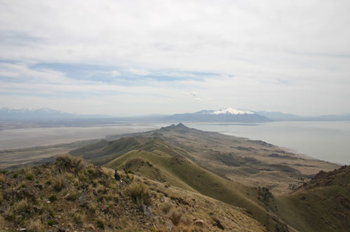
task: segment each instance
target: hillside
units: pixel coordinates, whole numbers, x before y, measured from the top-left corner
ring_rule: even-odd
[[[286,196],[282,196],[277,200],[279,207],[281,216],[292,225],[300,231],[349,231],[350,226],[350,222],[348,219],[350,216],[350,166],[344,166],[329,172],[321,171],[311,180],[301,186],[291,194]],[[299,221],[304,221],[306,217],[308,223],[296,223]]]
[[[248,213],[244,210],[194,192],[174,187],[166,183],[157,182],[150,179],[121,171],[118,172],[120,179],[116,180],[113,169],[95,166],[86,162],[80,158],[65,155],[57,158],[55,163],[46,164],[38,167],[22,169],[14,172],[1,172],[0,177],[0,231],[31,231],[35,232],[50,231],[197,231],[265,231],[264,227],[250,217]]]
[[[227,231],[348,231],[350,227],[347,219],[350,215],[349,167],[343,167],[330,163],[301,156],[265,142],[191,129],[180,123],[156,130],[119,137],[110,137],[106,140],[78,143],[64,149],[77,158],[69,156],[60,156],[55,162],[32,168],[27,168],[12,172],[1,172],[0,183],[2,191],[0,195],[0,228],[5,227],[7,232],[21,227],[33,231],[78,231],[83,230],[98,231],[133,230],[150,231],[219,231],[223,229]],[[123,182],[115,181],[113,175],[116,167]],[[90,210],[90,206],[82,203],[84,199],[92,203],[94,209]],[[23,155],[29,151],[23,150]]]
[[[254,141],[242,138],[222,135],[218,133],[206,132],[188,128],[182,124],[178,124],[145,133],[141,133],[112,141],[104,141],[72,151],[71,154],[76,155],[80,154],[94,162],[107,167],[121,169],[141,175],[159,182],[168,183],[174,186],[211,197],[226,203],[243,208],[248,210],[255,219],[272,231],[298,231],[302,223],[309,223],[302,218],[297,222],[291,222],[287,212],[291,210],[300,215],[297,208],[290,207],[283,209],[284,205],[296,189],[311,179],[320,170],[332,170],[340,166],[322,161],[310,159],[288,152],[276,146],[260,141]],[[315,231],[309,225],[310,231]]]

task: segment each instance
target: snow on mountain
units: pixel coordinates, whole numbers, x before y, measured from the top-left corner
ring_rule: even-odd
[[[211,114],[219,115],[220,114],[230,114],[235,115],[250,114],[254,114],[254,112],[248,111],[239,110],[232,108],[228,108],[224,109],[212,112]]]
[[[231,108],[227,108],[220,110],[204,110],[194,113],[177,114],[167,117],[168,120],[173,120],[184,122],[189,122],[187,121],[194,122],[242,122],[246,123],[253,122],[267,122],[272,121],[268,118],[250,111],[239,110]]]

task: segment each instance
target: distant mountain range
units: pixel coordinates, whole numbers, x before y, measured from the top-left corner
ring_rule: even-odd
[[[258,111],[254,113],[267,117],[273,121],[349,121],[350,119],[350,114],[334,115],[330,115],[310,116],[300,116],[291,114],[287,114],[279,112]]]
[[[265,116],[260,115],[251,111],[246,111],[229,108],[220,110],[205,110],[194,113],[177,114],[167,117],[167,118],[171,120],[175,120],[183,122],[190,122],[188,121],[197,122],[267,122],[272,121]]]
[[[28,109],[24,108],[20,109],[0,108],[0,120],[15,121],[21,121],[62,120],[70,120],[79,119],[94,120],[95,123],[103,119],[103,122],[120,121],[155,121],[178,122],[231,122],[254,123],[277,121],[350,121],[350,114],[338,115],[306,116],[300,116],[278,112],[256,111],[238,110],[240,109],[229,108],[217,110],[204,110],[193,113],[189,113],[169,115],[154,115],[138,117],[115,117],[104,115],[88,115],[74,114],[48,108],[34,109]]]
[[[0,120],[10,120],[14,121],[19,120],[43,120],[64,119],[85,118],[105,118],[109,116],[101,115],[82,115],[69,113],[49,108],[31,109],[22,108],[22,109],[1,108],[0,111]]]

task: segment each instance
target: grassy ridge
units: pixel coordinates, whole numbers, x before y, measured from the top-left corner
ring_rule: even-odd
[[[139,159],[149,162],[152,166],[157,168],[168,183],[175,186],[190,190],[194,190],[200,193],[230,204],[247,209],[252,215],[262,223],[267,226],[274,229],[279,228],[281,232],[285,227],[273,213],[267,212],[265,208],[256,200],[257,196],[256,189],[244,186],[240,184],[229,181],[200,167],[174,150],[179,150],[180,148],[174,149],[168,144],[161,141],[152,140],[152,150],[149,143],[146,143],[146,149],[153,151],[151,152],[141,150],[131,151],[108,163],[106,166],[112,168],[123,168],[128,161]],[[151,167],[149,167],[138,171],[143,175],[150,177]],[[184,150],[180,153],[186,153]],[[161,148],[159,150],[155,148]],[[169,149],[171,152],[167,152]]]
[[[329,179],[329,174],[323,173],[317,175],[319,182],[315,181],[310,184],[306,184],[312,176],[322,169],[327,170],[333,170],[337,165],[321,161],[303,158],[273,145],[260,141],[253,141],[245,139],[221,135],[217,133],[209,133],[187,128],[182,124],[177,126],[173,125],[154,131],[142,133],[134,137],[123,138],[116,141],[101,144],[80,150],[84,155],[91,155],[92,161],[113,168],[128,170],[151,179],[205,195],[244,209],[271,231],[346,231],[350,226],[346,220],[350,215],[349,185],[341,180],[350,178],[345,174],[338,178]],[[297,189],[303,183],[305,187]]]

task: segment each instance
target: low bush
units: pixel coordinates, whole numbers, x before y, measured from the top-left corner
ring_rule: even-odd
[[[142,183],[132,183],[127,190],[127,192],[133,200],[138,206],[147,205],[151,205],[151,199],[150,201],[149,191],[147,187],[147,186]]]
[[[61,175],[57,175],[55,178],[54,183],[54,190],[58,191],[57,192],[61,191],[64,187],[66,187],[67,182],[65,176]]]
[[[164,214],[167,214],[170,210],[172,208],[172,204],[168,203],[165,203],[161,205],[161,209]]]
[[[37,221],[30,221],[27,227],[27,230],[30,232],[43,232],[45,231],[45,227],[44,226],[41,222],[40,220],[35,220]]]
[[[173,209],[169,212],[168,216],[169,218],[173,223],[174,225],[178,225],[181,219],[182,215],[177,209]]]

